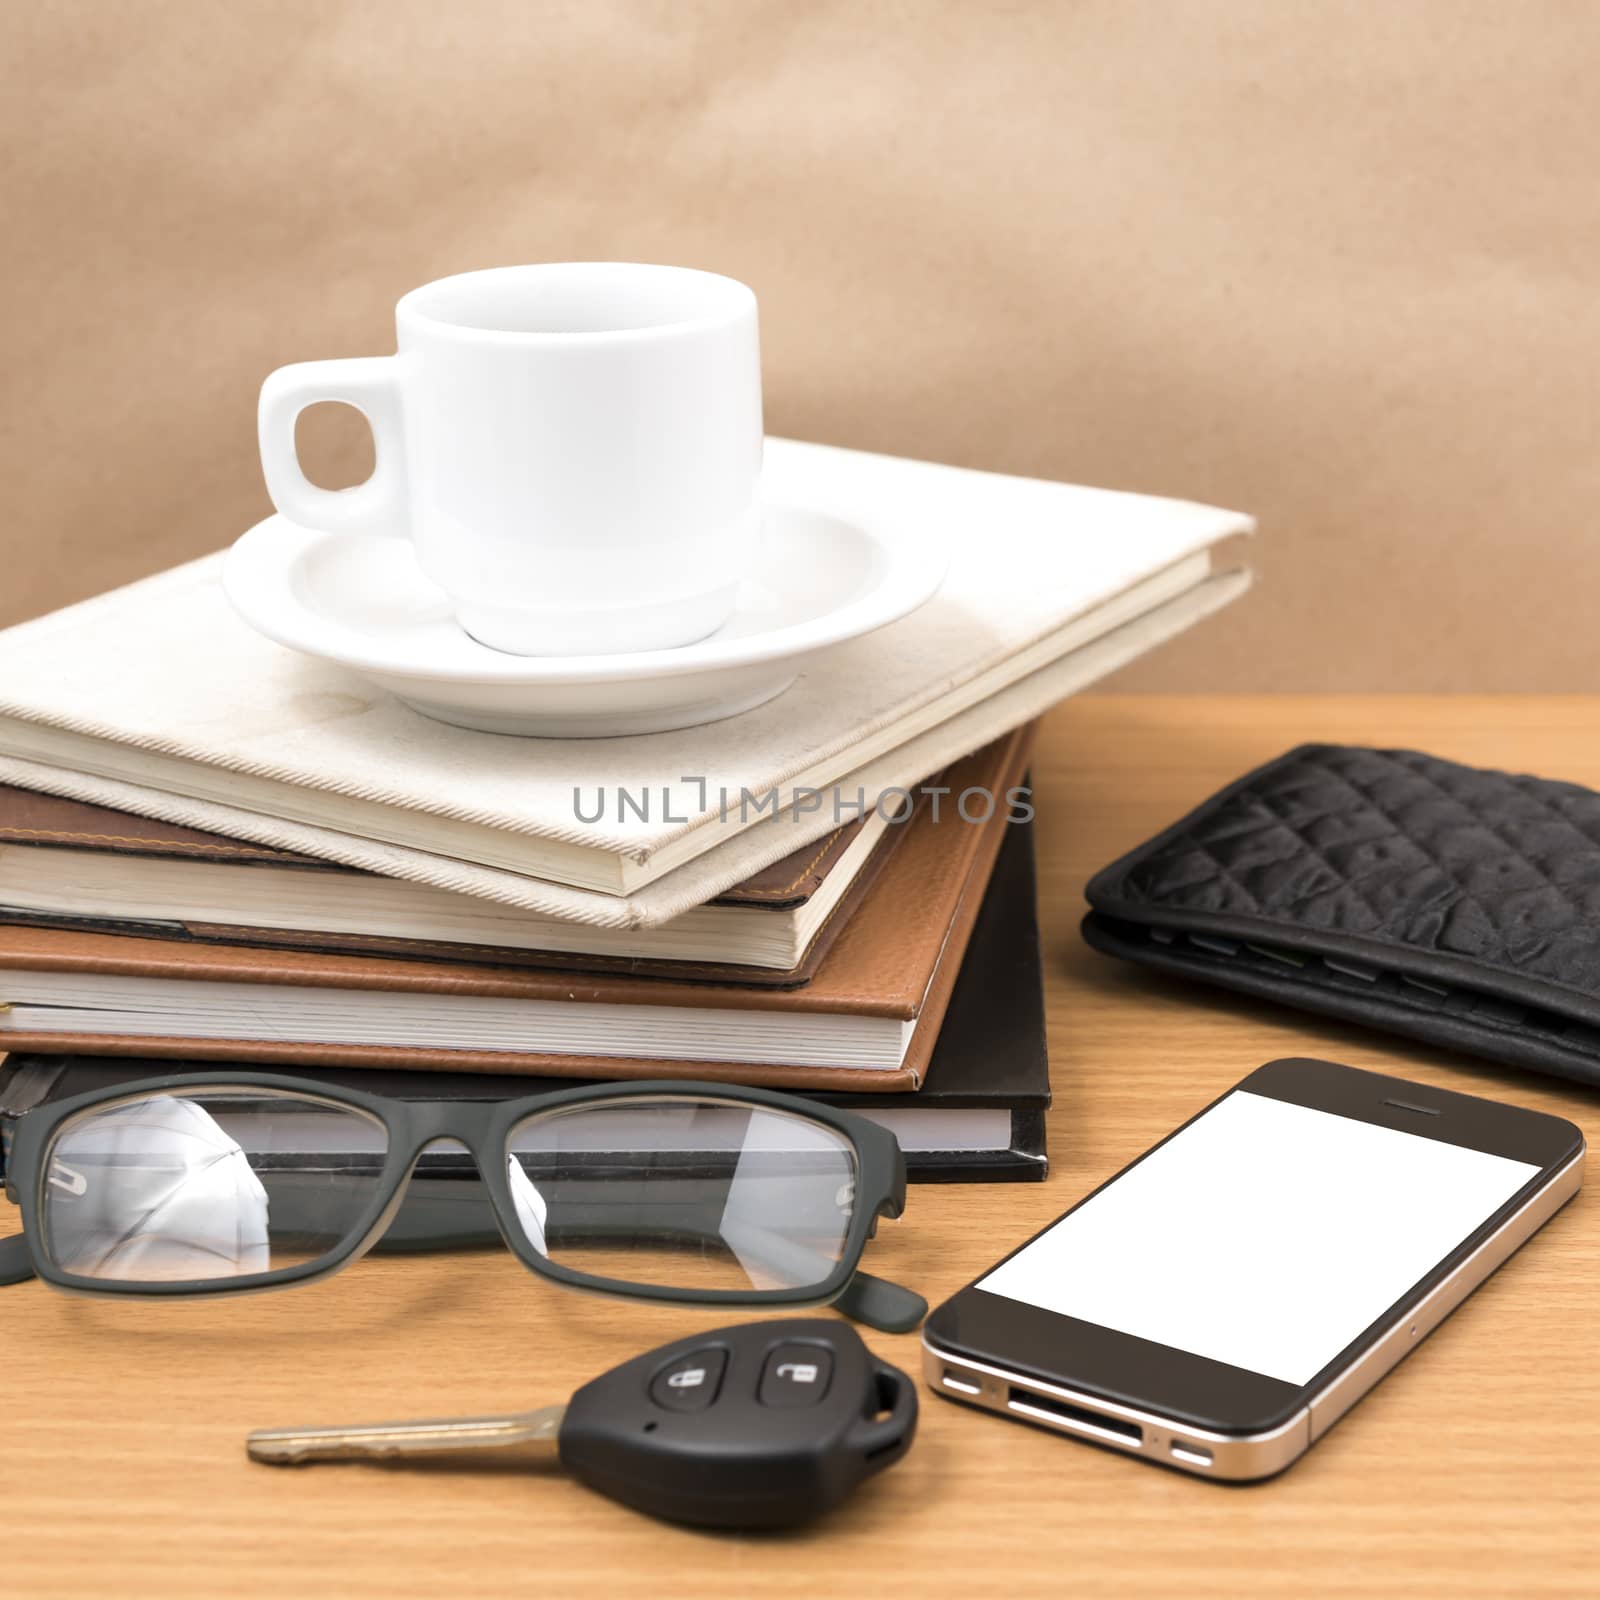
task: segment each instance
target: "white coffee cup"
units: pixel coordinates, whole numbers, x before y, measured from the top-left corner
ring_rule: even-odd
[[[528,265],[473,272],[437,281],[406,294],[396,307],[397,355],[296,364],[273,372],[262,387],[259,414],[260,449],[268,491],[279,512],[299,525],[330,532],[379,533],[411,538],[422,569],[449,596],[461,625],[485,645],[516,654],[612,653],[674,647],[705,637],[726,621],[758,536],[762,416],[756,299],[749,287],[714,273],[665,266],[605,263]],[[346,402],[366,414],[376,443],[376,470],[356,489],[330,491],[309,483],[299,465],[293,432],[300,411],[321,400]]]

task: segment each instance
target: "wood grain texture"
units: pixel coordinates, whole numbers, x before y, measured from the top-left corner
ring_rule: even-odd
[[[928,1398],[913,1454],[829,1522],[791,1537],[717,1536],[652,1525],[553,1477],[484,1463],[433,1471],[352,1466],[279,1471],[247,1464],[241,1442],[250,1426],[478,1411],[550,1399],[633,1351],[713,1324],[706,1314],[622,1306],[546,1288],[502,1254],[364,1261],[336,1280],[297,1291],[210,1304],[125,1306],[63,1297],[31,1284],[4,1293],[5,1590],[28,1597],[355,1594],[615,1596],[1098,1595],[1170,1597],[1594,1595],[1600,1570],[1600,1202],[1582,1195],[1288,1474],[1264,1486],[1224,1489]],[[1049,718],[1036,767],[1055,1090],[1052,1179],[1042,1186],[915,1188],[904,1221],[881,1229],[871,1267],[942,1298],[1262,1060],[1310,1052],[1555,1112],[1594,1128],[1595,1094],[1120,969],[1083,948],[1075,930],[1088,873],[1244,769],[1306,738],[1388,743],[1600,785],[1600,698],[1100,698],[1079,699]],[[916,1338],[872,1336],[882,1356],[913,1368]]]

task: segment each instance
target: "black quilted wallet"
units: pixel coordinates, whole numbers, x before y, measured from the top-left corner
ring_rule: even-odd
[[[1521,1066],[1600,1086],[1600,794],[1575,785],[1463,766],[1415,752],[1306,744],[1231,784],[1167,830],[1098,873],[1089,884],[1084,936],[1097,949],[1144,965]]]

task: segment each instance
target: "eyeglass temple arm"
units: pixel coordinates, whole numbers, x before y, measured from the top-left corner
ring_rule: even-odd
[[[7,1286],[27,1281],[35,1276],[31,1252],[24,1234],[17,1234],[0,1241],[0,1286]]]
[[[884,1332],[899,1333],[914,1331],[926,1318],[929,1308],[926,1299],[907,1288],[858,1270],[833,1304],[836,1309],[850,1319]]]
[[[914,1291],[858,1270],[834,1305],[845,1315],[863,1324],[885,1332],[900,1333],[915,1331],[930,1312],[927,1300]],[[903,1215],[906,1197],[907,1175],[904,1155],[897,1142],[894,1146],[894,1174],[889,1198],[879,1209],[879,1215],[897,1219]],[[871,1232],[875,1236],[878,1222],[875,1217]]]

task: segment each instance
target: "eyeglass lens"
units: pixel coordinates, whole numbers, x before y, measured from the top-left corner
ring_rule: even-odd
[[[519,1225],[532,1246],[551,1261],[574,1271],[643,1286],[732,1291],[800,1289],[823,1284],[843,1255],[855,1203],[856,1157],[852,1142],[825,1124],[782,1111],[711,1099],[638,1097],[561,1108],[529,1116],[510,1132],[507,1171]]]
[[[60,1270],[80,1277],[154,1284],[255,1276],[305,1264],[347,1242],[378,1194],[389,1139],[382,1121],[364,1112],[315,1099],[262,1090],[219,1088],[143,1097],[84,1112],[60,1129],[47,1152],[42,1205],[43,1247]]]

